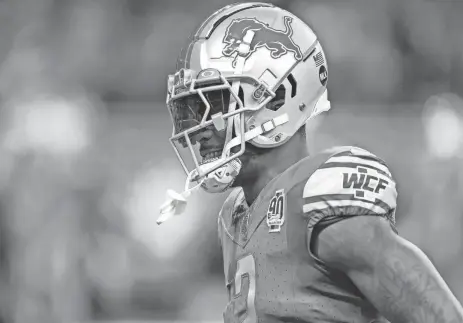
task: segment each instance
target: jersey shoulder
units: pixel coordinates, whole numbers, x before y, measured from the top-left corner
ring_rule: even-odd
[[[396,185],[388,166],[381,158],[362,148],[349,146],[330,150],[334,152],[306,179],[303,191],[303,214],[309,218],[309,228],[313,226],[322,220],[330,220],[361,215],[377,215],[386,217],[395,227],[395,215],[397,195]]]
[[[298,162],[290,167],[284,172],[275,179],[281,187],[282,185],[290,189],[294,187],[299,186],[306,180],[311,177],[314,172],[320,167],[331,157],[336,155],[341,154],[347,151],[352,147],[349,146],[336,146],[309,156],[302,159]]]

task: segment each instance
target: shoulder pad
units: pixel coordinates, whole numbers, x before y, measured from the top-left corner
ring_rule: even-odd
[[[310,177],[305,184],[303,192],[303,213],[309,217],[309,226],[313,226],[322,219],[328,217],[337,217],[363,215],[378,215],[387,217],[395,225],[395,214],[397,194],[395,182],[388,167],[384,161],[373,154],[363,149],[354,147],[349,148],[328,158]]]

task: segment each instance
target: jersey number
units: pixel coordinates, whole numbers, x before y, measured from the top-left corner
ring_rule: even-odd
[[[236,261],[236,270],[233,281],[230,282],[227,286],[229,290],[229,302],[224,313],[224,323],[253,323],[257,322],[257,316],[255,306],[256,284],[256,278],[255,261],[253,255],[248,255]]]

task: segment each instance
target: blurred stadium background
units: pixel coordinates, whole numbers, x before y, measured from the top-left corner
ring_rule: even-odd
[[[215,216],[221,205],[202,192],[195,197],[185,216],[173,219],[159,228],[155,223],[166,188],[182,188],[184,176],[167,140],[172,132],[165,105],[166,75],[174,69],[176,55],[194,26],[215,10],[230,2],[226,0],[1,0],[0,10],[0,323],[38,323],[171,321],[220,322],[225,297],[221,256],[217,241]],[[330,94],[334,109],[320,126],[316,142],[317,150],[335,144],[354,144],[367,148],[387,160],[398,182],[399,195],[398,224],[401,233],[426,251],[433,260],[459,299],[463,302],[463,160],[463,36],[463,2],[456,0],[382,0],[318,1],[287,0],[273,2],[296,13],[312,25],[324,45],[330,65]]]

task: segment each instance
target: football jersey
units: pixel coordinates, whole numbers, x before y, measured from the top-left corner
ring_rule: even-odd
[[[299,161],[269,182],[252,204],[248,206],[241,188],[234,188],[222,207],[218,220],[219,237],[223,253],[225,280],[229,301],[224,312],[224,323],[285,322],[333,322],[366,323],[384,320],[345,274],[325,265],[311,249],[318,231],[331,224],[355,216],[379,216],[387,218],[395,230],[396,188],[387,166],[382,160],[365,150],[354,147],[337,147]]]

